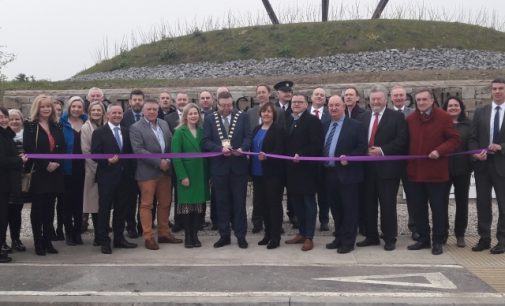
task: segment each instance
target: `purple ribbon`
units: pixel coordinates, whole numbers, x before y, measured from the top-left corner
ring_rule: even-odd
[[[403,160],[428,159],[428,155],[389,155],[385,156],[347,156],[343,158],[337,157],[318,157],[300,156],[297,160],[304,161],[340,161],[344,160],[349,161],[360,161],[364,162],[377,161],[394,161]],[[224,154],[221,152],[207,152],[199,153],[166,153],[118,154],[120,159],[142,159],[179,158],[204,158],[217,157]],[[115,154],[44,154],[28,153],[27,156],[31,159],[107,159],[113,157]],[[475,154],[479,153],[483,151],[487,151],[487,149],[477,149],[449,154],[446,156],[451,156]],[[294,156],[289,156],[265,153],[265,156],[271,158],[290,160],[295,160]],[[259,153],[253,152],[242,152],[242,154],[252,156],[259,155]],[[489,154],[493,152],[488,152]]]

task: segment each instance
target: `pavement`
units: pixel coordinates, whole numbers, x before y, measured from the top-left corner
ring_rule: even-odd
[[[140,244],[137,249],[113,249],[113,255],[101,255],[99,247],[93,247],[90,231],[84,237],[85,245],[69,247],[62,242],[53,243],[60,253],[43,257],[34,255],[33,246],[28,236],[23,239],[28,248],[28,252],[12,254],[14,262],[0,265],[0,304],[7,305],[220,305],[385,305],[505,305],[505,255],[492,255],[488,252],[474,253],[469,248],[478,239],[473,233],[467,237],[468,247],[456,248],[454,237],[450,237],[442,255],[433,256],[429,249],[409,252],[406,248],[412,241],[404,229],[404,205],[399,205],[400,229],[396,251],[388,252],[383,250],[383,245],[358,248],[348,254],[337,254],[335,250],[327,250],[324,245],[332,240],[330,232],[316,232],[314,250],[302,253],[299,245],[287,245],[282,242],[279,248],[272,250],[257,245],[263,234],[248,234],[249,249],[240,249],[233,237],[231,245],[218,249],[212,247],[217,238],[216,231],[204,230],[200,235],[203,247],[186,250],[183,245],[162,244],[160,250],[152,251],[145,249],[141,238],[128,240]],[[297,233],[285,222],[283,241]],[[30,210],[25,207],[24,217]]]

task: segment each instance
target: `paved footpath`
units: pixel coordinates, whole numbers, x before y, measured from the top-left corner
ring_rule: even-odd
[[[255,244],[261,239],[261,235],[248,235],[249,249],[239,249],[234,238],[231,245],[218,249],[211,247],[217,238],[212,234],[204,232],[202,237],[203,247],[198,249],[186,249],[181,245],[161,245],[160,251],[149,251],[142,247],[132,250],[114,249],[112,255],[102,255],[97,247],[91,246],[91,240],[87,237],[83,246],[67,247],[61,241],[54,244],[61,254],[38,257],[33,254],[33,249],[27,239],[28,252],[12,254],[16,262],[0,266],[0,304],[45,305],[49,303],[59,305],[109,305],[222,304],[251,304],[308,305],[361,304],[374,305],[382,304],[433,305],[505,305],[505,295],[499,292],[461,265],[459,259],[471,254],[469,247],[463,249],[455,248],[452,237],[443,255],[433,256],[429,250],[407,251],[406,246],[412,242],[407,235],[400,235],[397,250],[390,252],[384,251],[381,246],[358,248],[353,253],[341,255],[332,250],[325,249],[323,245],[332,239],[328,236],[316,236],[315,249],[309,252],[302,252],[299,245],[282,245],[278,249],[268,250]],[[481,255],[496,259],[495,255]],[[135,239],[137,243],[142,244],[141,239]]]

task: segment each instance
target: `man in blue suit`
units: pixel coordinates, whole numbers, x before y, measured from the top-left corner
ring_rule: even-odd
[[[325,179],[327,199],[329,203],[332,213],[335,219],[335,240],[325,246],[329,249],[337,249],[338,253],[342,254],[351,252],[354,248],[357,233],[358,223],[359,184],[364,180],[363,167],[362,162],[350,162],[346,160],[336,161],[325,162]],[[367,151],[367,135],[364,126],[358,121],[345,116],[346,106],[340,97],[336,95],[330,98],[328,104],[331,120],[323,127],[325,131],[324,136],[324,145],[323,154],[327,157],[340,157],[365,155]]]
[[[247,230],[246,199],[248,172],[248,161],[245,155],[241,155],[243,151],[249,151],[251,142],[250,135],[249,121],[246,113],[239,111],[233,110],[233,100],[230,92],[221,92],[218,96],[218,111],[206,116],[204,123],[203,141],[203,149],[208,152],[222,152],[224,156],[215,157],[210,159],[210,172],[213,185],[216,192],[217,216],[220,238],[213,246],[217,248],[230,244],[230,219],[233,224],[233,228],[240,248],[247,248],[248,244],[245,238]]]

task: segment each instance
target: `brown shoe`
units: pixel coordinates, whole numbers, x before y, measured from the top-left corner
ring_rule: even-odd
[[[303,245],[301,249],[303,251],[308,251],[313,249],[313,243],[312,239],[305,239],[303,243]]]
[[[285,241],[286,244],[297,244],[304,243],[305,238],[302,236],[298,234],[293,238]]]
[[[154,239],[148,239],[150,240],[145,240],[145,245],[146,249],[153,250],[159,250],[159,247],[157,243],[156,243]]]
[[[176,244],[184,242],[182,240],[182,239],[175,238],[175,237],[171,235],[169,236],[159,236],[158,239],[158,243],[165,243]]]

